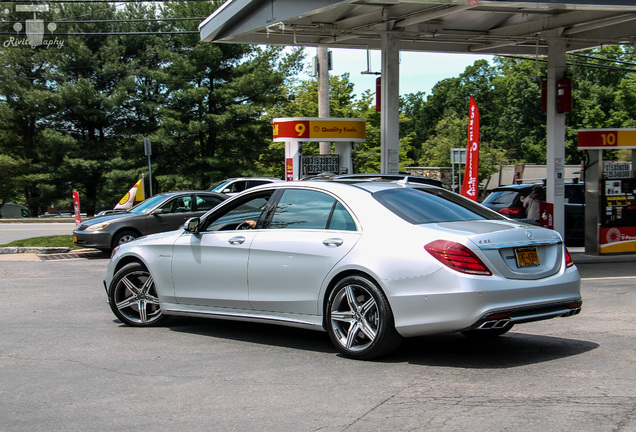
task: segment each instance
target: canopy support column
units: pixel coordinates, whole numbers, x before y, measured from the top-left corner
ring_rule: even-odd
[[[548,44],[548,67],[547,90],[547,185],[547,202],[553,203],[553,213],[554,228],[564,237],[565,225],[564,217],[565,145],[565,130],[566,114],[557,112],[557,82],[565,76],[566,68],[566,45],[564,40],[556,39],[549,39]]]
[[[381,174],[399,174],[399,53],[400,45],[398,37],[389,33],[381,35],[382,54],[381,97]]]

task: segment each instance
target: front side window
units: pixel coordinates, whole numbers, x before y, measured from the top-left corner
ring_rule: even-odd
[[[247,221],[251,221],[258,222],[272,194],[271,190],[263,193],[251,194],[239,200],[235,200],[228,205],[216,211],[207,218],[205,222],[206,228],[202,231],[216,231],[240,229],[243,224]]]
[[[355,224],[349,213],[333,196],[317,191],[294,189],[286,189],[278,203],[274,211],[269,228],[276,229],[324,229],[347,230],[355,230]]]
[[[160,207],[162,213],[169,213],[192,212],[192,197],[188,195],[189,196],[183,196],[172,199],[167,202]]]
[[[414,224],[436,223],[475,220],[505,220],[505,217],[470,200],[448,191],[441,189],[397,188],[380,191],[373,194],[374,198],[398,216],[407,221]]]
[[[223,190],[224,193],[236,193],[244,191],[246,188],[246,181],[242,180],[238,180],[226,186]]]

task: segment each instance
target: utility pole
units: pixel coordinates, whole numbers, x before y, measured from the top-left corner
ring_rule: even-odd
[[[152,174],[151,157],[152,153],[151,144],[151,138],[144,138],[144,152],[147,157],[148,161],[149,179],[149,187],[150,195],[148,196],[152,197],[153,195],[152,182]]]
[[[318,95],[319,117],[322,118],[330,118],[329,86],[329,75],[328,52],[328,48],[325,46],[318,46],[317,50],[318,68]],[[321,155],[327,155],[331,154],[331,142],[319,142],[319,151]]]

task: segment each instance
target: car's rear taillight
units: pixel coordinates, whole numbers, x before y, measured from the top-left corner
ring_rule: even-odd
[[[442,240],[438,240],[425,245],[425,250],[442,263],[452,269],[463,273],[477,275],[491,276],[493,274],[480,259],[468,248],[460,243]]]
[[[516,218],[521,216],[523,211],[523,208],[519,207],[513,208],[515,207],[507,207],[509,208],[504,208],[499,210],[499,213],[503,214],[510,217]]]
[[[566,268],[568,268],[574,266],[574,263],[572,258],[567,248],[568,247],[564,247],[565,253]]]

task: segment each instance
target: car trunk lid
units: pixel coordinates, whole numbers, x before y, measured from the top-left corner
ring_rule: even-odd
[[[439,223],[438,227],[447,231],[467,236],[477,249],[483,253],[487,260],[487,265],[506,278],[532,280],[544,278],[555,274],[560,271],[563,261],[564,246],[561,238],[557,232],[534,226],[510,221],[464,221],[458,222]]]

